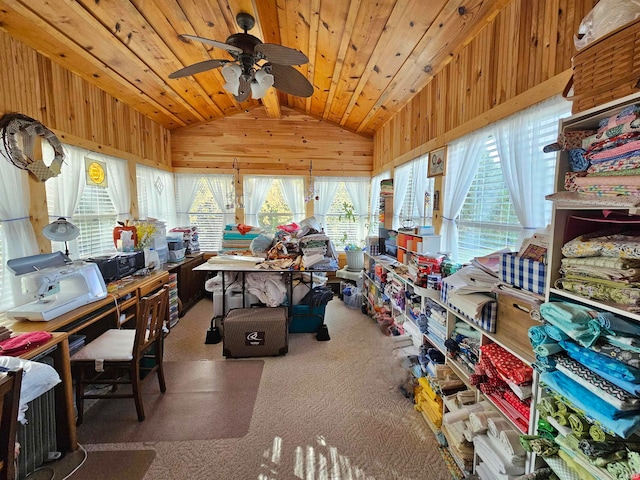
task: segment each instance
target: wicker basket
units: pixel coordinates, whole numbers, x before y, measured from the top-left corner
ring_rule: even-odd
[[[640,91],[640,18],[613,31],[582,49],[573,58],[573,83],[574,95],[567,98],[573,102],[572,110],[574,114],[602,104]]]

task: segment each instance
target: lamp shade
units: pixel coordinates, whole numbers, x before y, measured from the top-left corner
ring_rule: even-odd
[[[79,228],[67,221],[64,217],[60,217],[55,221],[44,227],[42,231],[43,235],[48,239],[54,241],[69,241],[78,237],[80,233]]]

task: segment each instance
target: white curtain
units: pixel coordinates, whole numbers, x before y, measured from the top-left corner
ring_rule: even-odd
[[[412,167],[413,171],[412,176],[414,199],[414,208],[421,223],[427,216],[431,217],[431,210],[425,213],[425,192],[427,192],[432,181],[427,175],[428,161],[428,155],[423,155],[412,162]]]
[[[280,183],[281,191],[285,201],[291,209],[294,222],[298,222],[305,218],[304,197],[304,180],[300,177],[287,177],[279,179]]]
[[[484,129],[475,132],[453,142],[448,145],[447,162],[447,173],[444,178],[445,182],[442,221],[442,249],[449,252],[452,259],[456,262],[459,254],[458,243],[458,232],[456,219],[460,212],[472,182],[477,172],[480,161],[480,152],[486,142],[489,132]]]
[[[364,240],[367,233],[366,223],[368,216],[369,190],[370,186],[370,182],[369,178],[361,177],[348,177],[340,179],[345,182],[344,183],[353,205],[358,221],[358,240]]]
[[[390,177],[390,171],[385,171],[375,176],[371,179],[369,217],[369,234],[374,236],[378,235],[378,232],[372,230],[373,226],[378,224],[377,217],[379,215],[380,197],[380,193],[381,189],[380,185],[381,181]]]
[[[175,174],[176,198],[176,218],[177,226],[190,226],[189,210],[190,210],[198,191],[197,186],[201,176],[190,174]]]
[[[62,217],[72,222],[72,217],[78,206],[86,185],[85,174],[85,157],[93,152],[74,146],[64,145],[65,157],[60,174],[46,181],[45,186],[47,194],[49,221],[52,222]],[[42,147],[44,158],[53,158],[53,149],[44,141]],[[64,242],[52,242],[52,251],[66,251]],[[78,239],[67,242],[70,252],[78,252]]]
[[[136,167],[136,172],[138,184],[139,214],[140,219],[147,218],[155,218],[164,221],[167,227],[167,230],[176,226],[176,211],[175,190],[173,174],[166,171],[145,166],[138,164]]]
[[[256,176],[250,177],[245,175],[244,184],[245,224],[253,226],[259,226],[258,221],[258,214],[260,211],[274,179],[270,177]]]
[[[3,159],[0,163],[0,216],[3,265],[2,281],[0,285],[0,311],[4,311],[27,302],[29,298],[21,292],[21,278],[13,275],[6,267],[6,260],[38,254],[38,247],[29,214],[30,204],[30,191],[28,183],[28,173]]]
[[[316,195],[318,199],[314,201],[314,216],[324,229],[326,226],[326,215],[328,212],[334,199],[335,194],[339,185],[339,180],[335,177],[316,177],[314,180],[314,187]]]
[[[131,220],[132,216],[130,212],[131,208],[131,191],[129,179],[128,161],[103,154],[92,152],[87,157],[97,159],[106,163],[107,179],[107,192],[117,212],[117,220],[122,221]]]
[[[538,207],[546,202],[544,196],[552,192],[545,189],[547,169],[542,167],[545,158],[555,153],[545,154],[540,146],[549,135],[549,118],[560,118],[570,113],[567,102],[563,99],[553,98],[510,116],[491,126],[493,132],[506,185],[517,216],[522,228],[517,243],[518,247],[524,238],[531,236],[535,230],[546,226],[545,210]]]
[[[236,198],[234,179],[234,175],[207,175],[206,179],[210,188],[215,201],[219,208],[224,213],[224,225],[235,223],[235,207],[228,210],[227,206],[232,204],[228,200]]]
[[[407,191],[412,170],[412,166],[409,162],[394,169],[393,184],[393,221],[392,225],[394,230],[397,230],[400,226],[400,217]]]

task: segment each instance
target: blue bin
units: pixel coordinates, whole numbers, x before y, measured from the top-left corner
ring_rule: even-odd
[[[311,307],[308,305],[301,304],[292,306],[292,317],[289,324],[289,333],[316,333],[324,321],[326,305]]]

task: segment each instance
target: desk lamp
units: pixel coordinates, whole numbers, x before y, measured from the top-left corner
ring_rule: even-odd
[[[42,231],[43,235],[49,240],[63,242],[65,243],[65,254],[68,258],[69,254],[67,241],[76,239],[80,233],[78,227],[69,222],[63,217],[59,217],[57,220],[44,227]]]

